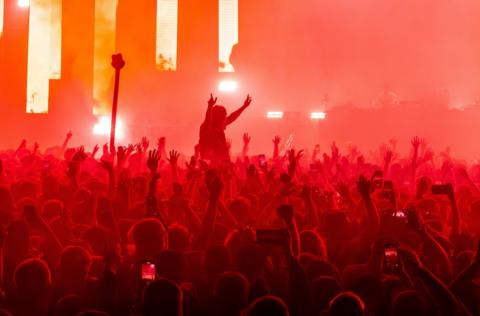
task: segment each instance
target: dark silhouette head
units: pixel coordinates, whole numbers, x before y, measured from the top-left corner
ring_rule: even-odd
[[[274,296],[269,295],[265,296],[259,298],[250,304],[247,310],[247,316],[289,316],[288,308],[285,303],[281,299]]]
[[[364,304],[360,298],[355,294],[351,292],[344,292],[339,294],[330,302],[328,310],[330,316],[365,316],[365,308]]]
[[[246,307],[248,302],[249,284],[248,280],[244,276],[237,272],[225,272],[218,277],[214,287],[214,302],[218,315],[238,315],[242,309]]]
[[[143,304],[143,316],[155,316],[159,315],[168,316],[179,316],[183,315],[182,309],[183,297],[181,289],[174,283],[166,279],[158,279],[148,284],[144,289],[142,302]]]
[[[392,316],[413,316],[411,315],[420,316],[427,315],[427,308],[425,300],[418,292],[413,290],[405,291],[399,293],[394,297],[392,305]]]

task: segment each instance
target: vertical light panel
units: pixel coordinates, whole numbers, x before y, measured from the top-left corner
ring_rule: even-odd
[[[158,69],[168,71],[176,70],[177,50],[177,40],[178,18],[178,0],[157,0],[157,20],[156,43],[156,64]]]
[[[110,98],[109,93],[114,71],[111,65],[111,55],[116,52],[115,38],[116,26],[117,0],[96,0],[95,2],[94,53],[93,90],[93,94],[95,101],[93,108],[93,114],[98,115],[110,113]]]
[[[62,40],[62,0],[51,0],[51,42],[50,44],[51,48],[50,55],[51,53],[50,66],[50,79],[60,79],[61,75],[61,68],[62,60],[61,62]]]
[[[2,38],[3,34],[4,17],[4,0],[0,0],[0,39]]]
[[[60,78],[61,50],[61,0],[31,0],[29,10],[28,60],[27,87],[27,113],[48,113],[49,88],[49,79]]]
[[[238,0],[219,0],[219,64],[220,62],[219,71],[222,72],[234,72],[234,67],[230,64],[229,59],[232,48],[238,41]]]

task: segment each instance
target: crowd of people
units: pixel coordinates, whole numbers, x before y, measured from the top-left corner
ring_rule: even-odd
[[[343,152],[334,144],[326,150],[317,145],[311,150],[283,149],[281,136],[274,136],[270,156],[249,154],[249,143],[255,140],[245,133],[242,153],[232,156],[223,131],[251,104],[250,96],[238,111],[228,117],[212,96],[195,153],[190,157],[166,148],[166,140],[161,137],[155,145],[144,138],[137,144],[115,147],[73,148],[68,145],[73,134],[68,134],[63,144],[44,150],[23,140],[17,150],[0,150],[0,283],[2,292],[0,315],[31,316],[119,315],[165,316],[198,315],[227,316],[303,316],[318,315],[341,316],[375,316],[480,315],[480,254],[477,241],[480,228],[480,164],[456,160],[446,152],[434,154],[425,139],[411,139],[411,153],[397,153],[396,140],[380,145],[375,153],[363,154],[353,145]]]

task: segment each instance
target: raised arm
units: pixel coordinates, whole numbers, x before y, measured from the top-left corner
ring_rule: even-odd
[[[208,103],[208,105],[205,117],[205,123],[210,124],[211,120],[211,116],[213,105],[214,107],[216,103],[218,98],[215,97],[214,99],[213,94],[210,94],[210,97],[207,103]]]
[[[252,99],[249,94],[245,100],[243,105],[238,109],[232,113],[227,117],[227,125],[228,125],[234,122],[251,103],[252,101]]]
[[[206,184],[210,195],[206,211],[201,225],[200,232],[196,241],[193,248],[196,250],[202,250],[207,249],[212,235],[217,214],[217,208],[223,186],[223,184],[218,176],[213,170],[207,172],[206,179]]]

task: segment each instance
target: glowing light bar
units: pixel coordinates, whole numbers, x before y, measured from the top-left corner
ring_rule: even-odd
[[[111,117],[109,116],[99,116],[97,122],[93,127],[92,133],[95,135],[104,136],[109,136],[111,131]],[[122,120],[118,118],[117,119],[116,126],[116,130],[115,134],[117,139],[123,139],[124,135],[125,135],[124,130],[124,125]]]
[[[18,0],[18,5],[19,7],[23,7],[25,8],[30,6],[30,0]]]
[[[95,15],[94,38],[94,61],[93,84],[93,95],[96,102],[93,108],[93,113],[96,115],[106,114],[110,112],[111,102],[110,88],[114,71],[110,64],[111,56],[116,50],[115,34],[116,30],[116,26],[117,0],[97,0],[95,3]]]
[[[228,93],[234,92],[236,91],[238,87],[238,83],[236,81],[230,80],[224,80],[220,82],[218,86],[218,90],[221,92],[230,92]]]
[[[4,0],[0,0],[0,40],[3,34],[3,27],[4,23],[3,19],[4,15]]]
[[[238,41],[238,0],[219,0],[219,70],[221,72],[234,72],[234,67],[230,64],[229,60],[232,48]]]
[[[266,117],[270,119],[282,119],[284,114],[282,111],[269,111],[268,113],[267,111]]]
[[[157,0],[157,20],[156,43],[156,64],[158,69],[161,70],[171,71],[176,70],[177,48],[178,15],[178,0]]]
[[[28,56],[27,91],[27,105],[26,109],[27,113],[48,113],[49,87],[49,79],[60,79],[61,51],[61,0],[33,0],[22,2],[22,5],[30,5],[29,14]]]
[[[322,120],[326,118],[326,113],[324,112],[311,112],[310,114],[310,118],[313,120]]]

